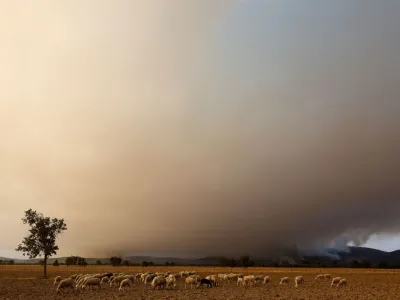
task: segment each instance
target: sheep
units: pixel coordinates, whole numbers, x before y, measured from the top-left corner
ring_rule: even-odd
[[[210,275],[206,277],[206,279],[210,280],[215,287],[217,284],[217,276],[215,275]]]
[[[146,285],[151,283],[152,281],[156,276],[151,274],[150,274],[146,276],[145,279],[144,284]]]
[[[176,283],[176,279],[174,275],[169,275],[166,279],[166,285],[167,287],[171,287],[175,288],[177,286]]]
[[[122,291],[123,289],[123,287],[127,286],[131,286],[131,282],[132,283],[130,279],[128,278],[125,279],[120,282],[119,291]]]
[[[116,276],[118,277],[115,277],[111,280],[110,285],[111,288],[115,283],[117,286],[121,283],[120,282],[124,280],[126,278],[123,276]]]
[[[109,283],[110,280],[109,277],[105,276],[101,279],[101,284],[105,284]]]
[[[61,281],[60,282],[57,288],[56,292],[58,293],[60,290],[61,289],[66,288],[68,287],[73,288],[74,280],[70,278],[66,279],[65,279]]]
[[[62,277],[60,276],[56,276],[54,280],[54,285],[55,285],[62,280]]]
[[[325,279],[325,274],[320,274],[316,276],[315,279],[317,281],[321,279]]]
[[[134,282],[138,282],[142,279],[141,278],[142,273],[139,273],[135,274],[134,278]]]
[[[185,281],[185,288],[186,290],[188,283],[191,287],[192,289],[193,285],[193,284],[197,284],[195,283],[199,281],[199,277],[190,276],[186,278]]]
[[[68,278],[75,279],[76,279],[77,275],[78,274],[74,274],[72,275]]]
[[[88,278],[89,278],[91,277],[87,275],[82,277],[78,280],[78,281],[76,285],[76,289],[80,289],[78,288],[80,287],[85,283]]]
[[[166,280],[164,276],[157,276],[156,278],[155,276],[151,283],[151,287],[152,285],[154,290],[157,286],[158,287],[160,288],[158,289],[165,288],[166,284]]]
[[[339,283],[342,278],[340,277],[336,277],[332,279],[331,286],[332,287],[337,284]]]
[[[100,290],[101,286],[101,279],[100,279],[96,277],[91,277],[86,280],[82,286],[82,289],[85,289],[87,285],[89,288],[93,286],[98,286]]]
[[[325,279],[330,279],[331,277],[331,275],[329,274],[324,274]]]
[[[113,275],[113,273],[105,273],[101,276],[104,277],[106,277],[111,278]]]
[[[265,276],[260,275],[256,275],[258,276],[254,276],[254,284],[261,284],[262,281],[263,283],[264,277]]]
[[[337,283],[337,288],[344,287],[342,286],[347,286],[347,279],[343,278]]]
[[[289,277],[284,277],[282,278],[281,279],[281,280],[279,284],[281,285],[284,284],[288,284],[289,282]]]
[[[299,287],[297,286],[304,283],[304,280],[303,276],[298,276],[296,277],[295,278],[295,287]]]
[[[253,284],[255,283],[255,276],[253,275],[246,275],[248,276],[244,276],[243,279],[243,286],[247,286],[245,285],[250,284],[248,285]]]
[[[269,276],[265,276],[263,282],[264,285],[269,284],[271,280]]]
[[[237,286],[244,285],[243,278],[238,278],[237,281]]]

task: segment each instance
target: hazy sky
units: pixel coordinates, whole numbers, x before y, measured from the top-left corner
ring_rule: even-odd
[[[52,217],[65,217],[69,230],[59,239],[60,255],[100,256],[144,253],[181,256],[262,254],[271,253],[277,248],[295,244],[304,249],[332,246],[342,247],[351,242],[386,249],[398,248],[400,196],[400,39],[400,1],[350,0],[211,0],[207,1],[173,0],[79,0],[61,1],[39,0],[8,0],[0,2],[0,202],[0,226],[4,229],[0,242],[0,255],[16,256],[13,250],[27,231],[21,220],[24,210],[32,208]]]

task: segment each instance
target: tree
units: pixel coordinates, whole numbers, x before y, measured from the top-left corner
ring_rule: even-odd
[[[102,265],[102,264],[101,260],[97,260],[96,263],[96,265]]]
[[[39,260],[38,263],[39,265],[44,266],[44,260]]]
[[[141,261],[141,265],[142,267],[146,267],[150,265],[149,264],[147,261]]]
[[[237,267],[236,266],[236,263],[234,257],[233,259],[232,257],[230,266],[233,268]]]
[[[65,261],[65,264],[68,266],[70,266],[74,264],[74,262],[73,257],[67,257]]]
[[[0,265],[4,264],[4,260],[0,260]]]
[[[110,264],[113,266],[117,266],[121,265],[122,260],[121,257],[118,257],[114,256],[110,258]]]
[[[129,266],[130,264],[128,260],[124,260],[123,263],[124,266]]]
[[[15,261],[13,260],[9,260],[8,263],[10,265],[14,265],[15,263]]]
[[[381,261],[378,265],[377,267],[379,268],[383,268],[384,269],[388,268],[388,263],[385,261]]]
[[[56,259],[53,264],[53,266],[59,266],[59,263],[57,259]]]
[[[28,236],[23,238],[22,243],[17,246],[16,251],[23,252],[23,256],[28,255],[32,259],[44,255],[44,277],[47,278],[47,259],[53,255],[57,254],[59,248],[55,243],[59,234],[68,229],[63,219],[44,217],[43,214],[37,212],[30,209],[24,212],[26,217],[22,218],[23,224],[28,224],[30,227]]]
[[[240,257],[240,261],[242,262],[243,267],[247,268],[245,267],[247,267],[250,260],[250,259],[249,255],[244,255]]]

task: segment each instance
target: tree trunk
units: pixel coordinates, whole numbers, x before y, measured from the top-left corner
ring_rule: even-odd
[[[47,278],[47,257],[45,254],[44,261],[44,278]]]

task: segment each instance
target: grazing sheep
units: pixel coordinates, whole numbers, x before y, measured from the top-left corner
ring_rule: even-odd
[[[304,280],[303,276],[298,276],[296,277],[295,278],[295,287],[299,287],[297,286],[304,283]]]
[[[60,276],[56,276],[54,280],[54,285],[55,285],[62,280],[62,277]]]
[[[166,279],[166,285],[167,287],[171,287],[175,288],[177,286],[176,283],[176,279],[174,275],[169,275]]]
[[[197,287],[204,286],[204,285],[208,287],[212,288],[212,282],[210,280],[206,279],[201,279]]]
[[[109,283],[110,280],[109,277],[105,276],[101,279],[101,284],[105,284]]]
[[[261,285],[262,281],[263,283],[264,277],[265,276],[259,275],[255,276],[254,277],[254,284],[259,285]]]
[[[253,275],[247,275],[249,276],[244,276],[243,279],[243,286],[247,286],[248,284],[251,285],[255,283],[255,276]]]
[[[60,282],[57,288],[56,292],[58,293],[60,290],[61,289],[71,287],[69,288],[73,288],[74,280],[70,278],[66,279],[65,279],[61,281]]]
[[[345,286],[347,286],[347,279],[343,278],[337,283],[337,287],[339,288]]]
[[[164,276],[156,276],[158,277],[154,277],[154,278],[151,283],[151,284],[153,287],[154,290],[157,286],[158,287],[160,288],[158,289],[165,288],[166,284],[166,280]]]
[[[289,282],[289,277],[284,277],[282,278],[281,279],[281,280],[279,284],[281,285],[284,284],[288,284]]]
[[[265,285],[270,283],[271,280],[269,276],[265,276],[265,277],[263,281],[264,286]]]
[[[82,289],[85,289],[87,287],[91,288],[93,286],[99,286],[97,287],[101,288],[101,279],[100,279],[96,277],[91,277],[86,280],[82,286]]]
[[[331,286],[332,287],[337,284],[339,283],[342,278],[340,277],[336,277],[332,279]]]
[[[146,276],[144,282],[145,285],[150,284],[152,281],[156,276],[152,274],[150,274]]]
[[[79,287],[80,287],[85,283],[88,278],[89,278],[91,277],[87,275],[85,276],[80,278],[76,285],[76,288],[78,291]]]
[[[237,286],[244,285],[243,278],[239,277],[237,280]]]
[[[122,280],[120,283],[119,290],[122,291],[125,286],[131,286],[131,282],[132,283],[130,279],[127,278],[127,279]]]
[[[110,285],[111,288],[115,283],[117,286],[121,283],[120,282],[124,280],[126,278],[123,276],[116,276],[118,277],[115,277],[111,280]]]
[[[106,277],[111,278],[113,275],[113,273],[105,273],[101,276],[104,277]]]
[[[199,281],[199,277],[194,277],[190,276],[186,278],[185,281],[185,290],[187,287],[187,285],[190,285],[192,289],[193,285],[194,285]]]
[[[316,276],[315,279],[316,281],[327,278],[325,276],[325,274],[320,274]]]
[[[329,274],[324,274],[324,276],[326,279],[330,279],[331,277],[331,275]]]
[[[72,275],[68,278],[75,279],[76,279],[77,275],[78,274],[74,274]]]
[[[206,277],[206,279],[210,280],[215,287],[217,284],[217,276],[215,275],[210,275]]]

